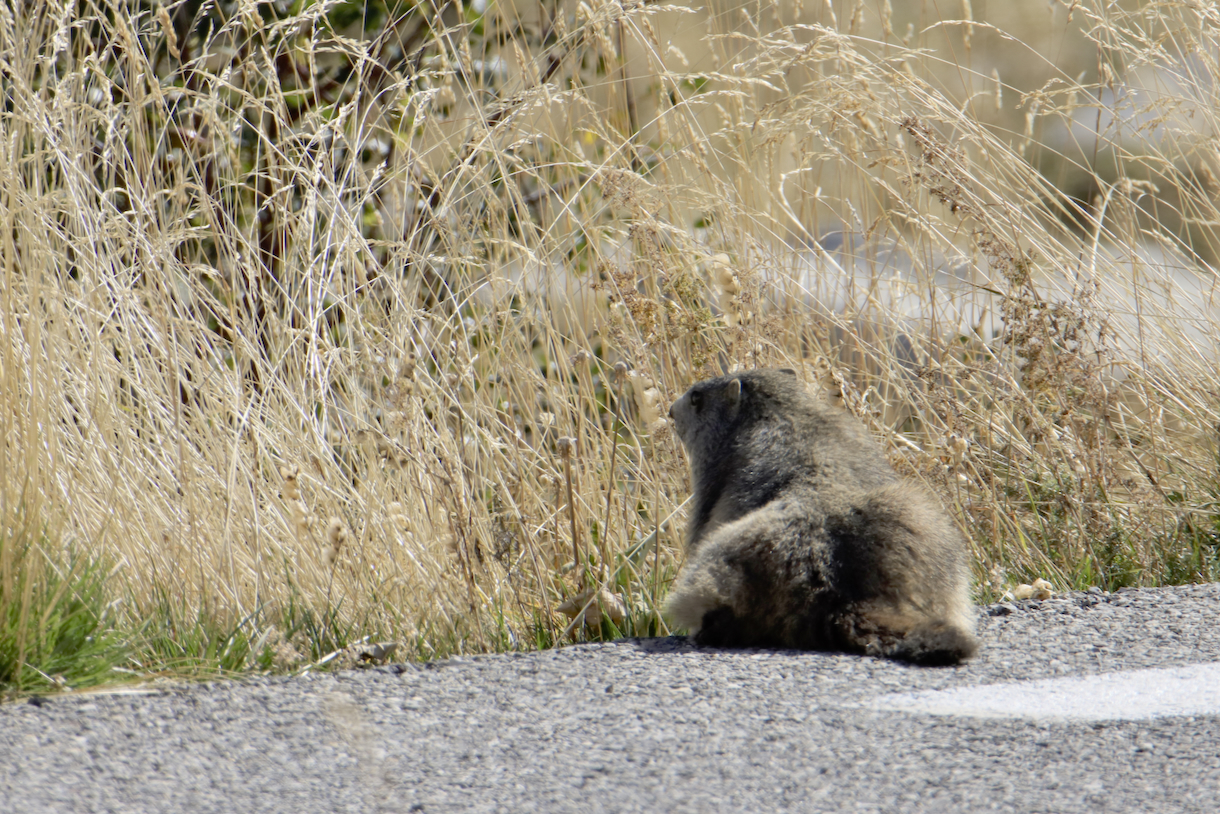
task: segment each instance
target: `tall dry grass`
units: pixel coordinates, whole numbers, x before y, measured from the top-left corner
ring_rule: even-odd
[[[714,5],[706,9],[615,2],[461,5],[101,2],[24,4],[0,10],[0,260],[3,264],[0,354],[4,530],[34,517],[63,531],[58,543],[103,561],[129,623],[206,618],[245,628],[252,646],[291,655],[360,634],[405,640],[412,655],[541,646],[585,636],[664,631],[656,610],[678,565],[688,485],[684,458],[664,416],[669,402],[696,379],[740,367],[788,365],[867,422],[903,472],[925,479],[957,513],[973,541],[980,597],[1040,575],[1061,587],[1213,580],[1219,571],[1215,286],[1217,30],[1205,6],[1014,3],[990,17],[878,3]]]

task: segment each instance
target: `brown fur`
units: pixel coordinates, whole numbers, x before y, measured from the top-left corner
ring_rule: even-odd
[[[928,664],[955,664],[976,652],[965,539],[929,493],[897,475],[862,426],[843,411],[814,399],[791,371],[747,372],[697,383],[669,411],[690,460],[695,491],[687,545],[688,561],[667,604],[667,615],[701,644],[726,647],[758,646],[858,652]]]

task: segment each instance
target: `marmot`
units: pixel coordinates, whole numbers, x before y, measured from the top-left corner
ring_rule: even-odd
[[[756,370],[697,383],[670,407],[670,416],[689,456],[694,492],[687,544],[687,562],[667,603],[666,614],[703,646],[766,647],[849,651],[931,665],[955,664],[976,652],[966,540],[929,492],[899,477],[862,425],[843,411],[815,399],[791,370]]]

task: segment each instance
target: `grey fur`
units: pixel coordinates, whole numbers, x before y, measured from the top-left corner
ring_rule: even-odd
[[[694,490],[685,566],[667,603],[667,615],[701,644],[725,647],[757,646],[849,651],[930,664],[953,664],[970,657],[976,651],[966,541],[930,493],[898,476],[864,428],[844,411],[814,399],[791,370],[757,370],[696,383],[669,411],[689,456]]]

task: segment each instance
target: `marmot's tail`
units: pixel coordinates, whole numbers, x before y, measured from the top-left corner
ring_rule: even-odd
[[[973,634],[949,622],[932,622],[915,627],[904,636],[889,644],[879,655],[925,666],[948,666],[957,664],[970,658],[978,651],[978,641]]]

